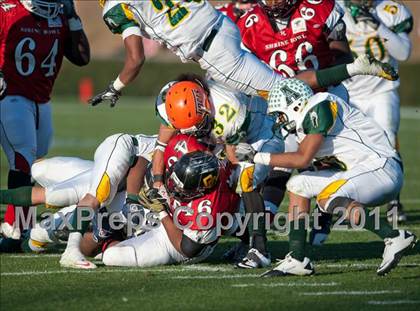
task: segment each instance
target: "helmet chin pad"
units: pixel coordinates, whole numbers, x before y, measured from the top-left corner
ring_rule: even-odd
[[[56,18],[60,12],[62,5],[55,0],[20,0],[20,1],[25,8],[32,13],[43,18],[50,19]]]

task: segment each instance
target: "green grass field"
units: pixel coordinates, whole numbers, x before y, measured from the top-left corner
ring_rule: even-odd
[[[208,262],[191,266],[172,266],[142,269],[109,268],[101,266],[96,270],[90,272],[61,269],[58,263],[59,254],[31,255],[27,254],[1,255],[0,304],[2,310],[108,310],[120,308],[138,310],[275,310],[393,310],[420,310],[420,249],[419,245],[406,256],[395,270],[385,277],[377,277],[375,271],[381,260],[383,244],[375,235],[366,231],[333,231],[326,245],[318,249],[308,249],[316,265],[317,274],[311,277],[291,277],[272,279],[261,279],[257,276],[264,271],[242,271],[222,262],[221,255],[235,240],[223,239]],[[153,99],[123,99],[114,110],[106,106],[94,108],[75,103],[70,99],[55,99],[54,112],[55,139],[50,155],[78,156],[91,159],[96,146],[108,135],[120,132],[154,134],[157,128],[157,122],[153,116]],[[402,198],[409,216],[409,221],[403,228],[408,228],[420,236],[420,126],[420,107],[402,110],[400,142],[405,165],[405,183]],[[274,258],[283,257],[287,251],[287,239],[271,232],[269,246]],[[1,166],[0,183],[3,188],[6,184],[7,164],[2,152],[0,158]]]

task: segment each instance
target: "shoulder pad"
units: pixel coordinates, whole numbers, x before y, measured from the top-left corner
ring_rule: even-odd
[[[385,0],[378,3],[378,4],[375,8],[377,16],[382,22],[386,26],[392,30],[397,33],[405,32],[408,33],[412,31],[413,25],[413,20],[412,15],[408,8],[402,4],[398,2],[389,0]]]

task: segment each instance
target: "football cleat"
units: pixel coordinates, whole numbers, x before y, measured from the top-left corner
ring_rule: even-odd
[[[236,265],[237,268],[247,269],[251,269],[262,268],[269,266],[271,263],[271,259],[269,254],[266,256],[264,255],[256,249],[255,248],[251,248],[248,252],[246,256],[239,262]]]
[[[305,257],[303,261],[300,261],[292,257],[290,252],[285,257],[285,259],[279,261],[278,265],[274,268],[262,274],[261,277],[274,277],[291,275],[304,276],[311,275],[315,273],[314,267],[309,258]]]
[[[406,214],[403,209],[403,205],[397,200],[393,200],[395,201],[391,201],[388,206],[388,211],[387,218],[388,222],[392,224],[395,216],[396,217],[398,218],[396,219],[398,223],[402,223],[407,221],[407,217]]]
[[[76,248],[72,248],[68,249],[68,247],[62,255],[60,260],[60,264],[61,266],[66,268],[83,269],[87,270],[92,269],[96,269],[97,267],[95,264],[87,260],[83,254],[77,249]]]
[[[19,228],[9,224],[10,223],[5,222],[0,224],[0,234],[4,236],[2,237],[18,240],[21,238],[21,232]]]
[[[227,261],[235,263],[239,263],[247,254],[249,250],[249,246],[242,242],[240,242],[235,244],[228,250],[223,254],[223,259]]]
[[[378,269],[377,270],[377,274],[381,276],[386,274],[396,267],[401,259],[407,251],[414,247],[417,239],[415,235],[408,231],[404,230],[399,230],[399,236],[392,238],[387,238],[384,240],[385,244],[385,248],[383,254],[383,260]]]

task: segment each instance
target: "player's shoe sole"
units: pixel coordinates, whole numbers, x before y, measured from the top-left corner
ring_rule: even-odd
[[[64,252],[61,257],[60,261],[60,265],[66,268],[81,269],[85,270],[96,269],[97,267],[95,264],[85,259],[83,255],[81,253],[75,252]]]

